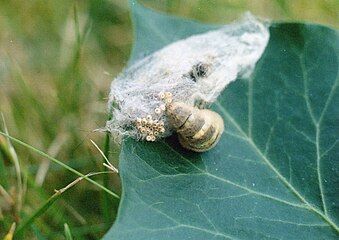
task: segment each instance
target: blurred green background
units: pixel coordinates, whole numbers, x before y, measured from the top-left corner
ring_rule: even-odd
[[[133,40],[133,33],[129,16],[129,9],[127,0],[72,0],[0,0],[0,110],[3,114],[10,134],[38,148],[83,173],[105,171],[102,157],[88,139],[93,139],[101,149],[108,149],[105,145],[106,134],[92,131],[103,126],[107,118],[106,109],[106,102],[111,80],[122,70],[128,59]],[[18,179],[9,146],[4,137],[0,135],[0,240],[4,237],[9,230],[13,222],[22,223],[22,220],[30,218],[53,194],[55,189],[63,188],[78,177],[65,169],[22,147],[14,145],[20,164],[21,181]],[[339,2],[335,0],[208,0],[143,0],[144,5],[169,13],[210,23],[226,23],[239,17],[246,11],[250,11],[256,15],[274,20],[307,21],[339,27]],[[114,221],[118,205],[118,201],[90,183],[82,181],[65,193],[26,230],[23,239],[64,239],[64,223],[68,224],[75,239],[100,239]],[[119,179],[116,174],[94,176],[96,181],[117,193],[121,193]],[[116,165],[120,147],[111,142],[108,153],[110,160]],[[2,132],[5,127],[1,124]]]

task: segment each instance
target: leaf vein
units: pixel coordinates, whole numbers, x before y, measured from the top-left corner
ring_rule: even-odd
[[[318,223],[300,223],[288,221],[279,219],[275,219],[265,218],[258,216],[250,216],[248,217],[236,217],[235,220],[248,219],[258,219],[266,221],[275,222],[300,226],[311,227],[329,227],[329,225],[328,224]]]
[[[299,199],[309,207],[309,209],[313,211],[319,215],[330,225],[339,233],[339,229],[337,225],[325,214],[308,202],[285,178],[275,167],[269,160],[261,151],[255,144],[252,139],[247,136],[238,124],[226,110],[219,102],[216,102],[216,104],[219,108],[222,113],[223,113],[224,117],[228,119],[239,131],[242,135],[248,139],[248,142],[252,147],[260,156],[262,159],[267,165],[278,177]]]

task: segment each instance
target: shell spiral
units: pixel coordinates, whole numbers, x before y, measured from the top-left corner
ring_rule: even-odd
[[[168,105],[167,110],[167,114],[171,125],[178,135],[180,144],[185,148],[197,152],[204,152],[209,150],[215,146],[219,141],[224,129],[224,124],[223,120],[219,114],[213,111],[206,109],[200,109],[193,107],[181,102],[175,102]]]

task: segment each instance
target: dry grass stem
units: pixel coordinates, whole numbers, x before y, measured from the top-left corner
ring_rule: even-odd
[[[113,166],[109,161],[103,152],[94,141],[90,139],[90,140],[92,143],[100,153],[104,159],[105,159],[106,163],[103,163],[103,165],[112,171],[116,173],[120,172],[118,170],[118,169]]]

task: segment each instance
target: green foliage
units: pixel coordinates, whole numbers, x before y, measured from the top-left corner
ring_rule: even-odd
[[[123,195],[117,220],[104,239],[241,239],[337,239],[339,230],[338,202],[336,184],[338,180],[336,163],[338,155],[338,108],[339,100],[338,81],[339,43],[338,32],[322,26],[306,24],[283,23],[270,26],[270,42],[250,79],[238,79],[226,89],[213,108],[223,116],[226,130],[217,146],[209,152],[199,154],[185,151],[179,146],[175,137],[165,141],[153,144],[128,140],[124,142],[120,158],[120,170],[123,186]],[[145,24],[137,23],[137,41],[148,35],[148,46],[167,44],[163,39],[177,26],[179,20],[152,12],[143,8],[139,5],[133,5],[134,14],[140,19],[147,19]],[[187,37],[193,32],[199,32],[200,26],[184,21],[179,24],[177,38]],[[144,46],[137,44],[133,55],[147,51]],[[170,27],[153,27],[149,22],[159,23]],[[202,32],[209,27],[204,26]]]
[[[24,192],[22,209],[18,207],[19,191],[18,178],[4,137],[0,136],[0,184],[15,202],[5,201],[0,193],[0,240],[15,221],[18,229],[25,223],[25,239],[34,239],[39,232],[48,239],[63,239],[63,222],[69,222],[77,239],[100,238],[115,218],[115,214],[111,214],[111,219],[102,219],[103,213],[108,209],[116,211],[119,201],[111,195],[112,189],[120,191],[118,177],[112,178],[112,174],[93,177],[100,186],[105,185],[108,192],[102,191],[82,181],[67,194],[63,194],[52,206],[50,199],[56,189],[64,187],[75,179],[76,175],[71,174],[64,167],[69,166],[78,172],[86,173],[102,171],[102,158],[89,141],[89,137],[94,140],[101,146],[104,142],[104,134],[91,132],[104,125],[106,118],[106,95],[112,76],[121,70],[123,62],[108,67],[107,61],[93,37],[97,31],[90,26],[99,23],[91,16],[90,9],[97,7],[88,2],[62,1],[1,1],[0,6],[0,111],[4,114],[11,136],[16,136],[35,146],[54,158],[62,159],[62,166],[48,163],[48,160],[33,152],[15,145],[21,169]],[[112,3],[118,12],[126,12],[120,15],[121,21],[128,24],[128,12]],[[127,40],[121,53],[115,55],[122,60],[124,55],[128,55],[129,42]],[[110,196],[110,204],[106,207],[101,208],[101,195]],[[36,227],[31,229],[31,219],[35,221]],[[108,149],[110,159],[114,158],[112,151]],[[101,226],[94,230],[90,225]],[[94,204],[86,204],[89,198]],[[121,38],[128,36],[128,27],[125,34]],[[121,22],[112,26],[120,26]],[[88,226],[84,232],[83,226]]]
[[[134,26],[135,38],[134,46],[130,58],[130,64],[134,62],[138,59],[148,55],[153,52],[175,41],[194,34],[198,34],[217,27],[196,22],[156,12],[148,8],[144,7],[135,1],[130,1],[132,8],[132,18]]]
[[[90,143],[89,137],[96,142],[115,165],[118,160],[119,147],[107,141],[102,133],[95,133],[91,131],[104,126],[106,119],[106,99],[110,83],[126,64],[132,45],[132,29],[127,0],[88,0],[78,1],[12,0],[0,2],[0,111],[4,114],[10,135],[22,140],[79,172],[84,174],[104,170],[102,156]],[[107,192],[84,180],[60,196],[53,204],[49,204],[55,189],[61,189],[73,181],[77,177],[63,166],[49,162],[47,158],[30,149],[13,143],[20,169],[13,164],[13,154],[8,145],[6,137],[0,136],[0,240],[8,233],[14,221],[18,230],[26,220],[30,220],[21,239],[65,239],[63,223],[67,222],[71,227],[73,239],[100,239],[115,219],[118,201]],[[256,15],[274,19],[297,20],[306,20],[338,26],[338,6],[336,0],[261,1],[257,0],[227,1],[223,0],[203,1],[187,0],[141,0],[147,5],[162,11],[202,21],[223,24],[238,18],[244,11],[250,10]],[[144,41],[149,51],[153,51],[172,41],[185,36],[180,33],[183,29],[179,27],[182,20],[177,19],[177,29],[167,25],[168,35],[153,46]],[[93,180],[114,192],[120,192],[119,177],[114,174],[93,176]],[[191,23],[190,34],[201,32],[203,28],[194,28],[203,24]],[[154,25],[154,29],[163,29],[163,25],[154,20],[146,24]],[[143,24],[145,19],[136,18],[137,25]]]
[[[64,228],[66,240],[73,240],[73,238],[69,227],[67,223],[65,223],[64,226]]]

